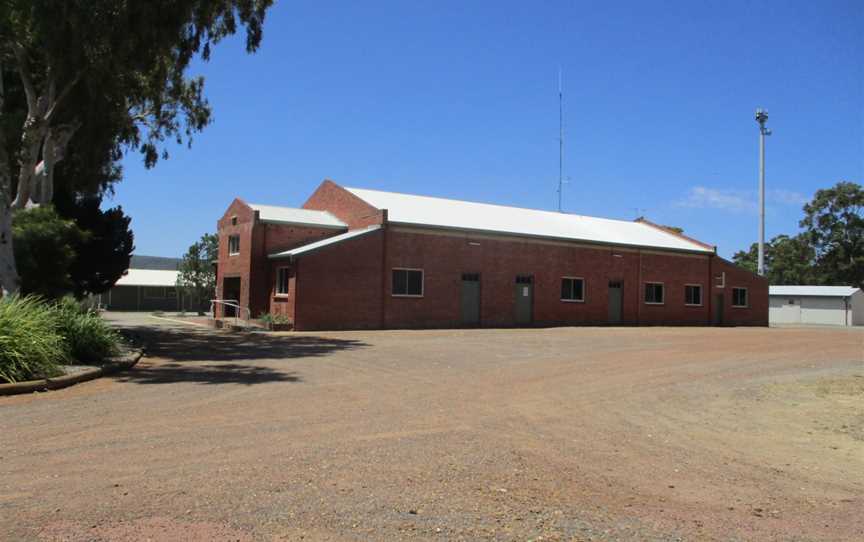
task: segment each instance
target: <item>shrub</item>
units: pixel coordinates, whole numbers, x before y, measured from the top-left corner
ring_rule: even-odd
[[[266,324],[275,324],[279,325],[292,323],[291,322],[290,318],[282,314],[262,313],[258,319],[262,322]]]
[[[70,359],[85,363],[99,363],[107,358],[118,354],[121,341],[121,336],[101,318],[98,313],[85,307],[73,298],[65,297],[55,306],[55,313],[59,332],[65,339],[68,354]]]
[[[0,300],[0,381],[13,382],[55,376],[61,373],[59,365],[67,361],[68,354],[63,335],[59,330],[56,310],[36,296],[19,297],[11,296]]]

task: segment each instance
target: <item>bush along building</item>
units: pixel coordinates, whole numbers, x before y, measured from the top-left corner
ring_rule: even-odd
[[[648,325],[768,325],[768,281],[719,257],[713,247],[644,220],[626,221],[345,187],[326,179],[300,209],[252,204],[236,198],[218,222],[219,246],[217,297],[236,301],[253,316],[267,312],[287,316],[297,330],[536,326],[617,324]],[[234,315],[232,307],[217,308],[217,317]]]

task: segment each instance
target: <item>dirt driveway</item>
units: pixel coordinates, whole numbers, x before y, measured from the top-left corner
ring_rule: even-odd
[[[7,540],[364,540],[421,539],[572,540],[864,540],[864,331],[840,329],[563,328],[543,330],[499,330],[354,332],[243,337],[139,316],[120,319],[151,344],[148,356],[131,372],[49,393],[0,399],[0,538]]]

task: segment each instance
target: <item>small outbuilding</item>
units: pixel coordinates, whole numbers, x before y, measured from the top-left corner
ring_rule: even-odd
[[[183,302],[181,294],[176,287],[178,270],[156,269],[142,269],[130,268],[125,275],[121,277],[107,293],[101,295],[100,305],[108,310],[123,311],[178,311],[183,309]]]
[[[864,293],[861,289],[849,286],[769,286],[769,319],[771,324],[803,324],[848,326],[857,325],[864,325]]]

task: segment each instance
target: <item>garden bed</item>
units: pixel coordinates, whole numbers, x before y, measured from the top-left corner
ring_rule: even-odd
[[[142,351],[136,349],[122,355],[114,357],[98,366],[80,365],[69,365],[61,367],[65,374],[55,377],[11,383],[0,384],[0,396],[60,389],[79,383],[84,382],[133,367],[141,359]]]

